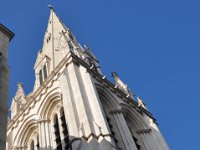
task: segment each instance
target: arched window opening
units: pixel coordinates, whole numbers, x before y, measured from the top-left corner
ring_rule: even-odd
[[[37,136],[37,145],[36,143],[37,150],[39,150],[40,147],[39,142],[39,136]]]
[[[138,133],[135,133],[133,128],[134,124],[132,123],[131,122],[126,116],[125,118],[126,122],[132,137],[135,144],[137,148],[137,150],[141,150],[141,145],[140,145],[138,137],[135,135]]]
[[[133,139],[138,150],[141,150],[141,147],[138,142],[138,139],[132,135]]]
[[[41,71],[40,69],[39,74],[40,85],[42,85],[43,81],[42,70]]]
[[[64,140],[64,149],[67,150],[71,149],[71,145],[69,145],[69,135],[67,126],[64,112],[63,108],[61,108],[61,119],[60,117],[61,121],[61,125],[63,130],[62,134],[63,132]]]
[[[44,74],[44,79],[48,78],[47,77],[47,69],[45,64],[43,68]]]
[[[59,126],[58,117],[59,116],[55,115],[54,120],[54,130],[55,138],[56,146],[56,150],[62,150],[62,145],[61,140]]]
[[[34,150],[34,141],[33,139],[30,145],[30,150]]]
[[[120,135],[119,129],[118,128],[117,123],[115,119],[114,114],[113,114],[110,112],[114,109],[115,105],[112,102],[112,98],[100,89],[101,90],[97,91],[101,102],[102,104],[102,108],[103,108],[106,120],[111,133],[111,136],[114,142],[117,149],[124,149],[124,147],[122,139]]]
[[[106,118],[111,132],[112,136],[112,139],[113,137],[115,144],[116,142],[116,146],[118,144],[118,140],[116,138],[113,126],[109,117],[106,115]]]

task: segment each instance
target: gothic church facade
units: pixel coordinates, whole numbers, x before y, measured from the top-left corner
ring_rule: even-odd
[[[47,29],[44,38],[43,47],[38,53],[37,59],[34,67],[36,80],[33,91],[29,94],[25,95],[22,82],[18,84],[18,89],[11,105],[11,119],[8,125],[7,134],[7,150],[167,150],[169,149],[152,115],[148,111],[140,98],[136,102],[126,84],[122,82],[116,73],[112,73],[116,83],[110,82],[102,73],[97,59],[90,49],[86,46],[82,47],[78,42],[73,34],[56,15],[51,6]]]

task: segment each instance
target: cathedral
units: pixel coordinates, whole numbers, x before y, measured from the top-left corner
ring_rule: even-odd
[[[162,135],[158,127],[155,119],[147,109],[141,98],[135,98],[128,87],[119,77],[117,73],[113,72],[114,83],[111,82],[102,74],[99,62],[91,50],[88,46],[81,46],[69,28],[60,20],[50,5],[50,14],[46,31],[44,36],[43,45],[39,51],[37,57],[34,67],[35,75],[35,84],[32,92],[27,95],[24,92],[22,83],[18,83],[18,88],[11,105],[11,117],[7,129],[7,138],[6,149],[9,150],[170,150]]]

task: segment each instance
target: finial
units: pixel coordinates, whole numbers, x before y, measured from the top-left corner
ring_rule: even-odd
[[[20,99],[18,98],[23,97],[24,99],[25,95],[23,88],[23,83],[19,82],[18,81],[17,87],[18,87],[15,97],[15,99]]]
[[[85,44],[84,43],[84,48],[87,49],[89,49],[89,47]]]
[[[47,6],[51,9],[49,10],[54,10],[54,9],[53,5],[49,5]]]
[[[18,85],[18,89],[21,88],[23,88],[23,83],[19,82],[18,81],[17,87]]]
[[[84,47],[86,51],[90,51],[91,53],[91,49],[88,47],[89,46],[85,44]]]
[[[117,87],[123,91],[127,94],[127,97],[129,97],[133,98],[133,94],[130,89],[129,89],[127,84],[126,84],[121,80],[116,72],[112,72],[112,77],[113,77],[115,81],[115,85],[116,89]]]
[[[116,78],[114,77],[118,77],[118,74],[116,72],[113,72],[111,73],[112,77]]]
[[[140,107],[144,107],[142,108],[147,109],[146,105],[141,98],[141,97],[138,96],[137,98],[138,102],[138,106]]]

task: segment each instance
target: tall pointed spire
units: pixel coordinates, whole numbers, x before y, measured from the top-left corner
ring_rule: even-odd
[[[62,23],[55,13],[55,12],[52,5],[49,5],[50,10],[50,14],[47,27],[47,30],[46,30],[43,42],[42,52],[43,54],[48,56],[51,60],[50,70],[53,70],[55,67],[57,63],[56,60],[55,52],[56,47],[58,44],[59,39],[62,31],[67,32],[67,29]]]
[[[77,56],[81,56],[83,50],[70,30],[63,23],[56,14],[54,9],[52,5],[47,5],[50,9],[50,13],[46,31],[44,37],[43,41],[43,45],[41,49],[38,53],[38,54],[34,67],[36,79],[34,89],[37,89],[42,83],[45,79],[44,80],[43,69],[47,67],[47,74],[50,74],[66,55],[69,51],[73,51]]]
[[[68,39],[64,39],[66,43],[70,41],[74,41],[70,43],[75,47],[76,40],[75,38],[70,31],[69,28],[66,27],[61,20],[56,14],[54,9],[52,5],[48,5],[48,6],[50,9],[50,14],[46,31],[44,36],[43,45],[41,52],[44,56],[48,56],[51,60],[50,65],[50,72],[57,66],[60,61],[61,53],[59,48],[60,41],[63,35],[62,32],[67,38]]]

